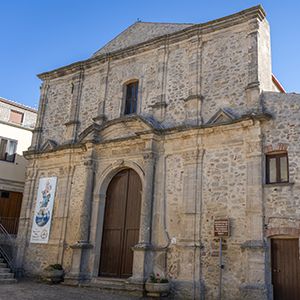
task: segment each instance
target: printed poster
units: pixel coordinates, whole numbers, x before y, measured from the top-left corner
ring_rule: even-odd
[[[31,236],[30,243],[48,243],[51,225],[53,207],[54,203],[57,177],[48,177],[46,178],[40,178],[39,181],[37,196],[36,206],[33,221]]]

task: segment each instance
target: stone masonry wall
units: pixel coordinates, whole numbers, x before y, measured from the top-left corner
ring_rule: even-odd
[[[46,100],[47,102],[43,118],[42,125],[43,129],[42,134],[41,145],[49,139],[56,141],[58,143],[62,143],[64,140],[65,124],[69,119],[69,115],[71,107],[71,103],[72,83],[70,76],[65,78],[51,81],[48,88],[46,96]]]
[[[79,133],[93,123],[93,118],[100,114],[104,112],[108,120],[117,118],[122,115],[124,96],[124,85],[128,81],[134,79],[139,80],[139,98],[138,113],[148,116],[162,116],[164,126],[170,127],[184,124],[188,115],[186,101],[191,97],[203,98],[201,114],[205,123],[221,108],[228,108],[238,116],[249,111],[249,100],[246,96],[245,89],[253,79],[249,74],[257,72],[257,60],[249,60],[250,56],[257,50],[255,46],[256,41],[253,36],[249,34],[253,29],[253,25],[250,21],[209,33],[203,34],[199,33],[189,38],[184,38],[175,43],[170,43],[167,38],[161,46],[136,55],[104,61],[93,68],[84,71],[79,106],[79,118],[80,126]],[[43,125],[42,142],[52,138],[60,144],[64,142],[65,123],[69,120],[71,107],[71,82],[71,75],[66,75],[56,79],[50,80],[46,98],[47,102]],[[191,118],[200,118],[199,113]]]
[[[276,185],[264,185],[264,197],[266,213],[266,225],[268,229],[282,227],[300,228],[300,200],[299,196],[300,188],[300,151],[299,147],[300,133],[300,94],[286,94],[270,92],[263,92],[263,102],[266,110],[273,115],[273,119],[263,125],[264,142],[264,146],[275,150],[282,149],[281,145],[287,148],[289,171],[289,180],[290,184]]]

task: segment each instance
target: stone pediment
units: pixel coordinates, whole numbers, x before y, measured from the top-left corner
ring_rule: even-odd
[[[154,132],[160,129],[159,125],[154,121],[150,119],[143,117],[135,115],[136,116],[126,116],[106,122],[100,125],[94,123],[83,131],[79,136],[79,142],[93,141],[102,142],[112,141],[116,140],[136,137],[150,132]]]
[[[218,124],[229,123],[235,120],[236,118],[231,112],[225,109],[219,109],[217,113],[215,113],[207,123],[212,125],[214,124]]]
[[[53,140],[48,139],[42,146],[41,148],[41,152],[45,152],[53,150],[57,147],[57,142]]]

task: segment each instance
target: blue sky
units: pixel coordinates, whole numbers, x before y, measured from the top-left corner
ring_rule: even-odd
[[[124,1],[68,0],[0,0],[1,23],[0,30],[0,96],[35,107],[38,105],[40,80],[35,75],[50,70],[90,57],[98,49],[139,18],[143,21],[166,22],[201,23],[231,14],[260,3],[266,11],[271,30],[273,72],[288,92],[300,92],[300,0],[275,1],[229,0],[179,0],[154,0],[142,1],[128,0]]]

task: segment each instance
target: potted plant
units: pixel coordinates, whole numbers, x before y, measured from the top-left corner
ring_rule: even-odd
[[[158,273],[154,274],[155,273],[152,273],[149,278],[146,282],[145,284],[145,288],[147,293],[147,296],[156,297],[166,296],[169,294],[170,286],[169,281],[166,277],[162,276]]]
[[[47,281],[55,284],[59,283],[63,281],[64,271],[61,265],[59,264],[51,264],[53,265],[48,265],[44,270],[43,274],[43,278]]]

